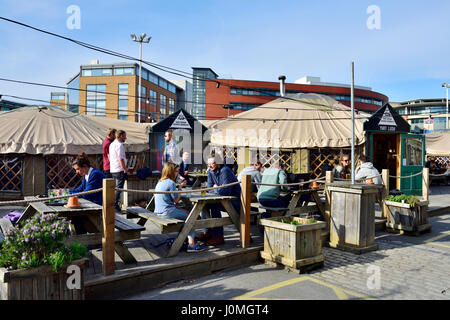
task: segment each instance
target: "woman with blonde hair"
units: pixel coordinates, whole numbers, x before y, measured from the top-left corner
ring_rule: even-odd
[[[155,211],[160,217],[176,219],[185,221],[189,214],[185,211],[175,206],[181,199],[181,194],[171,193],[161,194],[155,193]],[[155,191],[177,191],[175,182],[180,168],[170,161],[164,165],[161,175],[161,177],[155,188]],[[195,242],[195,230],[192,230],[188,236],[188,245],[187,252],[196,252],[203,251],[204,247]],[[179,191],[186,183],[185,181],[180,184]]]

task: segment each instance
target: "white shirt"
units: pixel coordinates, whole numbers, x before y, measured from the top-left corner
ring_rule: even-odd
[[[114,173],[123,172],[123,168],[120,164],[120,159],[123,159],[126,167],[127,161],[126,159],[124,147],[122,142],[121,142],[117,139],[116,139],[110,144],[109,149],[110,169],[110,173]]]
[[[89,180],[90,173],[92,172],[93,168],[94,167],[90,167],[90,168],[87,175],[85,176],[86,182]]]

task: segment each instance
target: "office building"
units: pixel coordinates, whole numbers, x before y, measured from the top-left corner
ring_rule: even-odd
[[[68,110],[77,113],[126,120],[139,123],[139,96],[138,92],[139,84],[139,64],[133,63],[99,64],[97,59],[86,65],[80,66],[80,72],[70,79],[67,85],[67,92]],[[142,67],[141,90],[141,113],[140,122],[150,122],[159,121],[177,110],[177,90],[180,96],[183,89],[162,77]],[[61,104],[61,100],[51,100],[55,104]],[[62,98],[62,96],[57,96],[55,92],[55,98]]]

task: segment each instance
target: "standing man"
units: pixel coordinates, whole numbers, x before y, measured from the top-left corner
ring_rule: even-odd
[[[110,144],[109,151],[110,167],[110,171],[112,176],[115,180],[115,188],[123,188],[124,184],[127,174],[127,160],[125,154],[125,150],[123,144],[126,139],[126,132],[122,130],[118,130],[116,133],[116,139]],[[115,211],[121,211],[119,204],[120,196],[121,192],[116,190],[115,195]]]
[[[177,147],[176,143],[174,140],[173,130],[169,128],[165,133],[164,137],[166,144],[165,150],[164,150],[162,162],[162,166],[164,166],[164,164],[170,160],[171,161],[175,164],[180,165],[181,160],[180,158],[179,151]]]
[[[109,148],[110,144],[115,140],[116,130],[117,129],[109,128],[106,133],[106,137],[104,141],[103,142],[102,148],[103,152],[103,170],[106,177],[107,178],[112,178],[112,176],[110,172]]]

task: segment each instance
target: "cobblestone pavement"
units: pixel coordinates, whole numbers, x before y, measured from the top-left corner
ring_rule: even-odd
[[[418,237],[392,234],[381,232],[376,234],[376,243],[380,246],[378,250],[358,255],[327,247],[323,247],[323,253],[326,257],[324,267],[301,275],[278,268],[274,268],[263,264],[258,264],[233,270],[226,270],[203,278],[175,282],[164,287],[125,298],[126,299],[147,299],[202,300],[215,299],[219,300],[234,299],[307,299],[311,300],[364,299],[391,300],[450,300],[450,214],[429,218],[433,226],[432,232]],[[189,298],[185,295],[189,291]]]

